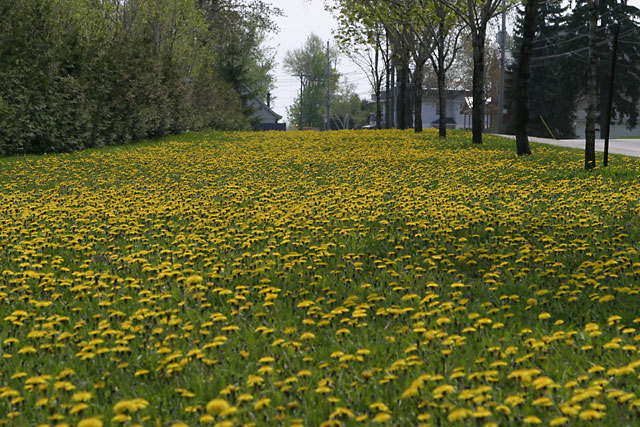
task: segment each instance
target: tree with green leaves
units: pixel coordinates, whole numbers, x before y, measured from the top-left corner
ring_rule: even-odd
[[[398,5],[389,0],[384,0],[373,2],[363,2],[359,0],[334,0],[330,3],[326,2],[327,6],[337,16],[339,24],[338,31],[338,40],[345,43],[345,49],[358,43],[374,47],[376,53],[382,57],[385,69],[384,76],[386,83],[385,112],[386,128],[397,127],[404,130],[408,125],[410,77],[412,77],[412,45],[415,41],[408,19]],[[382,82],[382,73],[378,73],[378,87]],[[377,34],[377,38],[370,37],[371,34]],[[375,60],[369,63],[375,67]]]
[[[0,154],[56,152],[115,144],[199,128],[241,129],[248,127],[248,120],[242,113],[240,97],[237,90],[239,84],[268,88],[271,63],[259,46],[266,32],[274,29],[272,18],[277,11],[259,0],[106,0],[95,2],[80,0],[0,0],[0,11],[4,25],[0,26]],[[242,51],[235,56],[227,51],[242,41]],[[219,22],[225,22],[225,29],[219,27]]]
[[[355,0],[337,0],[332,3],[325,3],[326,9],[332,12],[338,23],[337,28],[334,33],[334,37],[341,52],[356,64],[366,75],[373,90],[376,106],[376,127],[381,130],[383,121],[382,114],[381,97],[383,84],[386,80],[387,93],[390,93],[390,86],[389,71],[391,64],[385,27],[379,19],[375,3],[366,3]]]
[[[312,32],[307,38],[302,47],[286,52],[284,60],[284,69],[301,80],[301,91],[295,99],[293,105],[288,109],[289,121],[298,123],[298,129],[306,127],[323,128],[327,93],[327,85],[331,85],[331,91],[335,92],[339,76],[335,66],[331,70],[329,82],[327,80],[326,69],[327,57],[325,41]],[[339,52],[334,48],[329,50],[329,60],[331,64],[336,64]]]
[[[231,83],[239,92],[243,92],[240,86],[245,85],[255,93],[264,97],[273,87],[273,78],[270,73],[274,66],[274,49],[264,47],[263,43],[267,35],[278,30],[274,19],[284,13],[264,0],[198,0],[198,6],[203,11],[205,19],[208,25],[210,41],[212,42],[214,55],[217,59],[215,65],[217,73],[226,81]]]
[[[416,92],[415,102],[416,122],[415,129],[417,133],[422,130],[421,116],[423,69],[424,61],[429,60],[437,77],[437,83],[439,98],[439,111],[446,111],[446,73],[454,63],[467,29],[456,14],[445,4],[444,0],[413,0],[409,1],[397,0],[387,0],[394,4],[403,11],[403,15],[410,17],[410,26],[416,38],[414,49],[415,76],[414,81],[420,82],[419,88]],[[441,114],[439,118],[439,133],[440,137],[446,137],[446,114]]]
[[[469,30],[472,42],[473,52],[473,81],[472,94],[473,98],[472,115],[472,142],[478,144],[482,144],[482,136],[484,125],[485,98],[484,93],[485,71],[485,47],[487,35],[487,28],[490,20],[495,17],[501,4],[502,0],[467,0],[463,2],[455,0],[442,0],[461,20],[465,22]]]
[[[336,92],[332,95],[331,104],[331,129],[356,129],[368,124],[368,120],[371,112],[372,112],[371,103],[365,99],[361,99],[355,91],[354,86],[346,81],[342,81],[338,84]]]

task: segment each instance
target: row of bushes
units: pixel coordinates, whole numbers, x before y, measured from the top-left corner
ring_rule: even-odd
[[[248,123],[242,112],[240,100],[232,85],[219,77],[215,70],[215,52],[207,42],[208,25],[191,0],[140,0],[92,2],[81,1],[0,0],[0,15],[4,17],[0,30],[0,155],[70,151],[121,143],[206,127],[233,129],[246,127]]]

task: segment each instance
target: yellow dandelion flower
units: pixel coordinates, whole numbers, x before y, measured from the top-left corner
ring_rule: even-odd
[[[264,379],[260,376],[254,375],[248,375],[247,382],[247,386],[252,387],[256,386],[257,385],[262,385],[260,384],[264,383]]]
[[[199,419],[200,423],[206,424],[207,423],[212,423],[215,419],[212,415],[208,414],[203,414]]]
[[[77,425],[77,427],[100,427],[104,426],[100,418],[94,417],[92,418],[87,418],[80,421]]]
[[[405,390],[402,395],[401,398],[407,398],[415,396],[419,394],[418,389],[418,387],[414,387],[412,386]]]
[[[207,402],[206,408],[207,412],[214,415],[220,415],[231,407],[227,401],[223,399],[214,399]]]
[[[455,389],[452,385],[444,384],[437,387],[433,390],[433,396],[435,399],[439,399],[443,397],[445,395],[453,393]]]
[[[380,412],[371,420],[376,423],[382,423],[386,422],[392,418],[392,415],[386,412]]]
[[[489,417],[493,414],[489,410],[483,407],[479,407],[481,408],[477,408],[477,410],[470,415],[475,418],[484,418]]]
[[[508,416],[509,415],[511,414],[511,410],[508,406],[504,405],[499,405],[495,407],[495,410],[500,413]]]
[[[302,334],[301,333],[300,340],[310,340],[315,339],[315,334],[314,334],[311,332],[306,332]]]
[[[354,418],[355,417],[354,413],[347,408],[342,407],[338,407],[331,413],[329,417],[330,419],[346,417],[350,418]]]
[[[373,410],[376,410],[380,412],[390,412],[390,411],[387,405],[382,402],[374,402],[369,405],[369,408]]]
[[[253,409],[256,410],[260,410],[269,405],[271,401],[271,399],[267,398],[263,398],[259,400],[253,405]]]
[[[111,420],[113,422],[125,423],[126,422],[131,420],[132,419],[131,416],[128,415],[124,413],[118,413],[120,414],[116,414]]]
[[[70,409],[69,413],[72,414],[72,415],[82,411],[87,408],[89,407],[89,405],[85,403],[80,403],[75,405]]]
[[[469,417],[473,413],[469,410],[464,408],[458,408],[449,412],[447,418],[449,422],[454,422],[458,421],[463,420]]]
[[[239,395],[238,394],[237,401],[240,402],[249,401],[253,399],[253,397],[251,394],[247,393],[243,393]]]
[[[85,391],[81,391],[73,394],[72,399],[73,401],[78,402],[84,402],[88,401],[92,398],[92,394],[89,392]]]
[[[547,397],[542,397],[537,399],[536,399],[532,402],[532,406],[539,406],[548,407],[553,405],[553,402]]]
[[[147,400],[139,398],[129,400],[122,400],[116,403],[113,408],[114,412],[118,414],[127,412],[134,413],[142,409],[144,409],[150,404]]]
[[[579,413],[579,418],[583,420],[592,420],[599,419],[603,418],[606,414],[606,413],[593,409],[588,409]]]

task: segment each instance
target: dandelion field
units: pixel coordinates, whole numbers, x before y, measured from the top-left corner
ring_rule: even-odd
[[[454,132],[444,141],[430,130],[419,136],[399,131],[189,134],[161,142],[60,155],[0,159],[0,425],[111,425],[330,426],[386,423],[390,425],[638,425],[640,421],[640,201],[640,160],[614,156],[611,168],[582,172],[583,153],[535,144],[533,158],[516,159],[512,141],[486,136],[483,147],[471,146],[469,134]]]

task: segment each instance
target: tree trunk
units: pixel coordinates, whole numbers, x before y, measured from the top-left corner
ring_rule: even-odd
[[[595,146],[595,135],[596,113],[597,94],[596,89],[596,68],[597,64],[596,51],[596,33],[598,14],[599,0],[588,0],[590,16],[588,51],[589,52],[587,102],[587,117],[585,134],[586,138],[585,143],[585,169],[590,170],[596,167]]]
[[[472,38],[473,54],[473,68],[472,93],[473,97],[472,116],[472,142],[476,144],[482,144],[482,135],[484,128],[484,110],[484,82],[485,78],[484,74],[485,70],[484,58],[485,40],[486,35],[485,30],[478,28]]]
[[[445,18],[446,14],[444,8],[444,4],[442,1],[438,2],[433,1],[437,8],[437,15],[439,19],[437,37],[437,70],[436,70],[438,89],[439,105],[440,112],[439,119],[439,136],[446,139],[447,129],[447,115],[446,86],[446,73],[447,69],[445,67]],[[455,48],[453,53],[455,56]]]
[[[406,89],[405,106],[405,129],[413,127],[413,113],[412,96],[415,90],[412,86],[412,75],[407,66],[407,72],[406,79],[407,85]]]
[[[406,118],[407,110],[407,71],[403,64],[397,71],[399,83],[400,83],[397,111],[397,129],[407,129],[407,122]]]
[[[527,127],[529,115],[528,102],[528,87],[530,75],[530,62],[533,46],[533,41],[535,34],[535,23],[539,2],[539,0],[526,0],[523,30],[523,36],[518,63],[517,70],[515,93],[515,131],[517,151],[517,156],[527,155],[531,155],[527,131]]]
[[[376,104],[376,129],[382,129],[382,119],[381,98],[381,91],[379,87],[375,92]]]
[[[392,85],[393,79],[391,62],[389,62],[386,74],[386,82],[385,105],[385,125],[386,129],[393,129],[393,90]]]
[[[446,138],[447,129],[446,128],[446,122],[447,117],[446,110],[447,107],[445,90],[445,75],[444,62],[442,59],[442,63],[437,71],[438,94],[439,100],[439,109],[440,113],[439,118],[439,137]],[[440,57],[439,60],[440,63]]]
[[[415,94],[414,101],[414,132],[419,133],[423,131],[422,112],[422,86],[424,62],[418,61],[414,73]]]
[[[375,49],[375,71],[374,69],[375,83],[376,115],[376,129],[381,129],[382,123],[381,100],[381,80],[379,72],[379,38],[377,38],[377,43]]]

